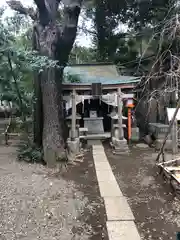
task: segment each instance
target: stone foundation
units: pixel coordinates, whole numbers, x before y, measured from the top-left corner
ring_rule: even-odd
[[[80,142],[79,138],[77,138],[73,141],[70,139],[67,140],[68,157],[69,160],[73,160],[76,156],[76,155],[80,153]]]
[[[114,137],[112,137],[112,145],[114,153],[114,154],[118,154],[127,153],[129,152],[129,150],[126,139],[124,139],[120,140]]]
[[[167,140],[165,146],[164,145],[164,150],[167,150],[172,151],[172,140]],[[155,147],[157,150],[161,150],[160,149],[162,145],[164,140],[162,139],[163,140],[159,139],[155,141]]]
[[[102,134],[104,133],[103,118],[98,117],[94,117],[92,118],[84,118],[84,127],[88,129],[88,134]]]

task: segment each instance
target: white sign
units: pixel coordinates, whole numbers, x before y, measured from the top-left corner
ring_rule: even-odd
[[[122,94],[122,98],[127,99],[133,99],[134,98],[134,94]]]
[[[133,99],[128,99],[126,104],[127,106],[132,105],[133,105]]]
[[[173,117],[174,113],[176,109],[177,108],[167,108],[168,121],[171,121]],[[177,115],[176,116],[176,120],[178,120],[179,122],[180,118],[180,110],[179,108]]]

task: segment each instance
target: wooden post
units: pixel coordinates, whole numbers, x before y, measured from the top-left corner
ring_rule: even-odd
[[[118,88],[117,100],[118,110],[118,115],[119,129],[119,138],[120,140],[124,139],[124,136],[122,124],[122,98],[121,93],[122,95],[121,90],[121,88]]]
[[[173,154],[177,154],[178,152],[178,135],[177,131],[178,133],[177,125],[177,121],[176,118],[172,126],[172,150]]]
[[[166,143],[166,141],[170,132],[171,132],[172,124],[173,126],[174,121],[176,121],[176,117],[178,112],[180,108],[180,98],[179,98],[176,109],[169,125],[168,130],[166,134],[162,145],[157,156],[156,161],[157,162],[158,162],[161,155],[163,153],[164,147]]]
[[[76,93],[75,89],[73,89],[72,96],[72,113],[71,128],[71,140],[74,141],[76,137]]]

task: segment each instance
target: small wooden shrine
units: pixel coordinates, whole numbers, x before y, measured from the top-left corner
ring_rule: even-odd
[[[72,65],[65,68],[65,76],[69,75],[75,76],[76,82],[68,82],[65,77],[65,80],[63,84],[63,95],[67,121],[72,120],[68,123],[71,130],[71,136],[72,138],[80,134],[84,135],[89,138],[93,136],[99,137],[100,139],[110,137],[111,135],[111,127],[112,123],[111,112],[117,112],[116,126],[119,118],[119,114],[118,113],[122,113],[123,105],[123,100],[132,99],[134,95],[132,93],[133,89],[140,80],[139,78],[131,76],[121,76],[119,75],[115,65],[109,63],[103,64],[84,64]],[[121,120],[123,125],[123,119],[121,114]],[[120,92],[120,96],[118,93],[118,88]],[[76,131],[73,129],[76,128]]]

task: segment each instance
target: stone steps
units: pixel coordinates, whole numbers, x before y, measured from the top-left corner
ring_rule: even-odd
[[[91,140],[103,140],[111,137],[111,133],[106,132],[108,133],[96,134],[88,134],[85,136],[80,136],[80,139]]]

